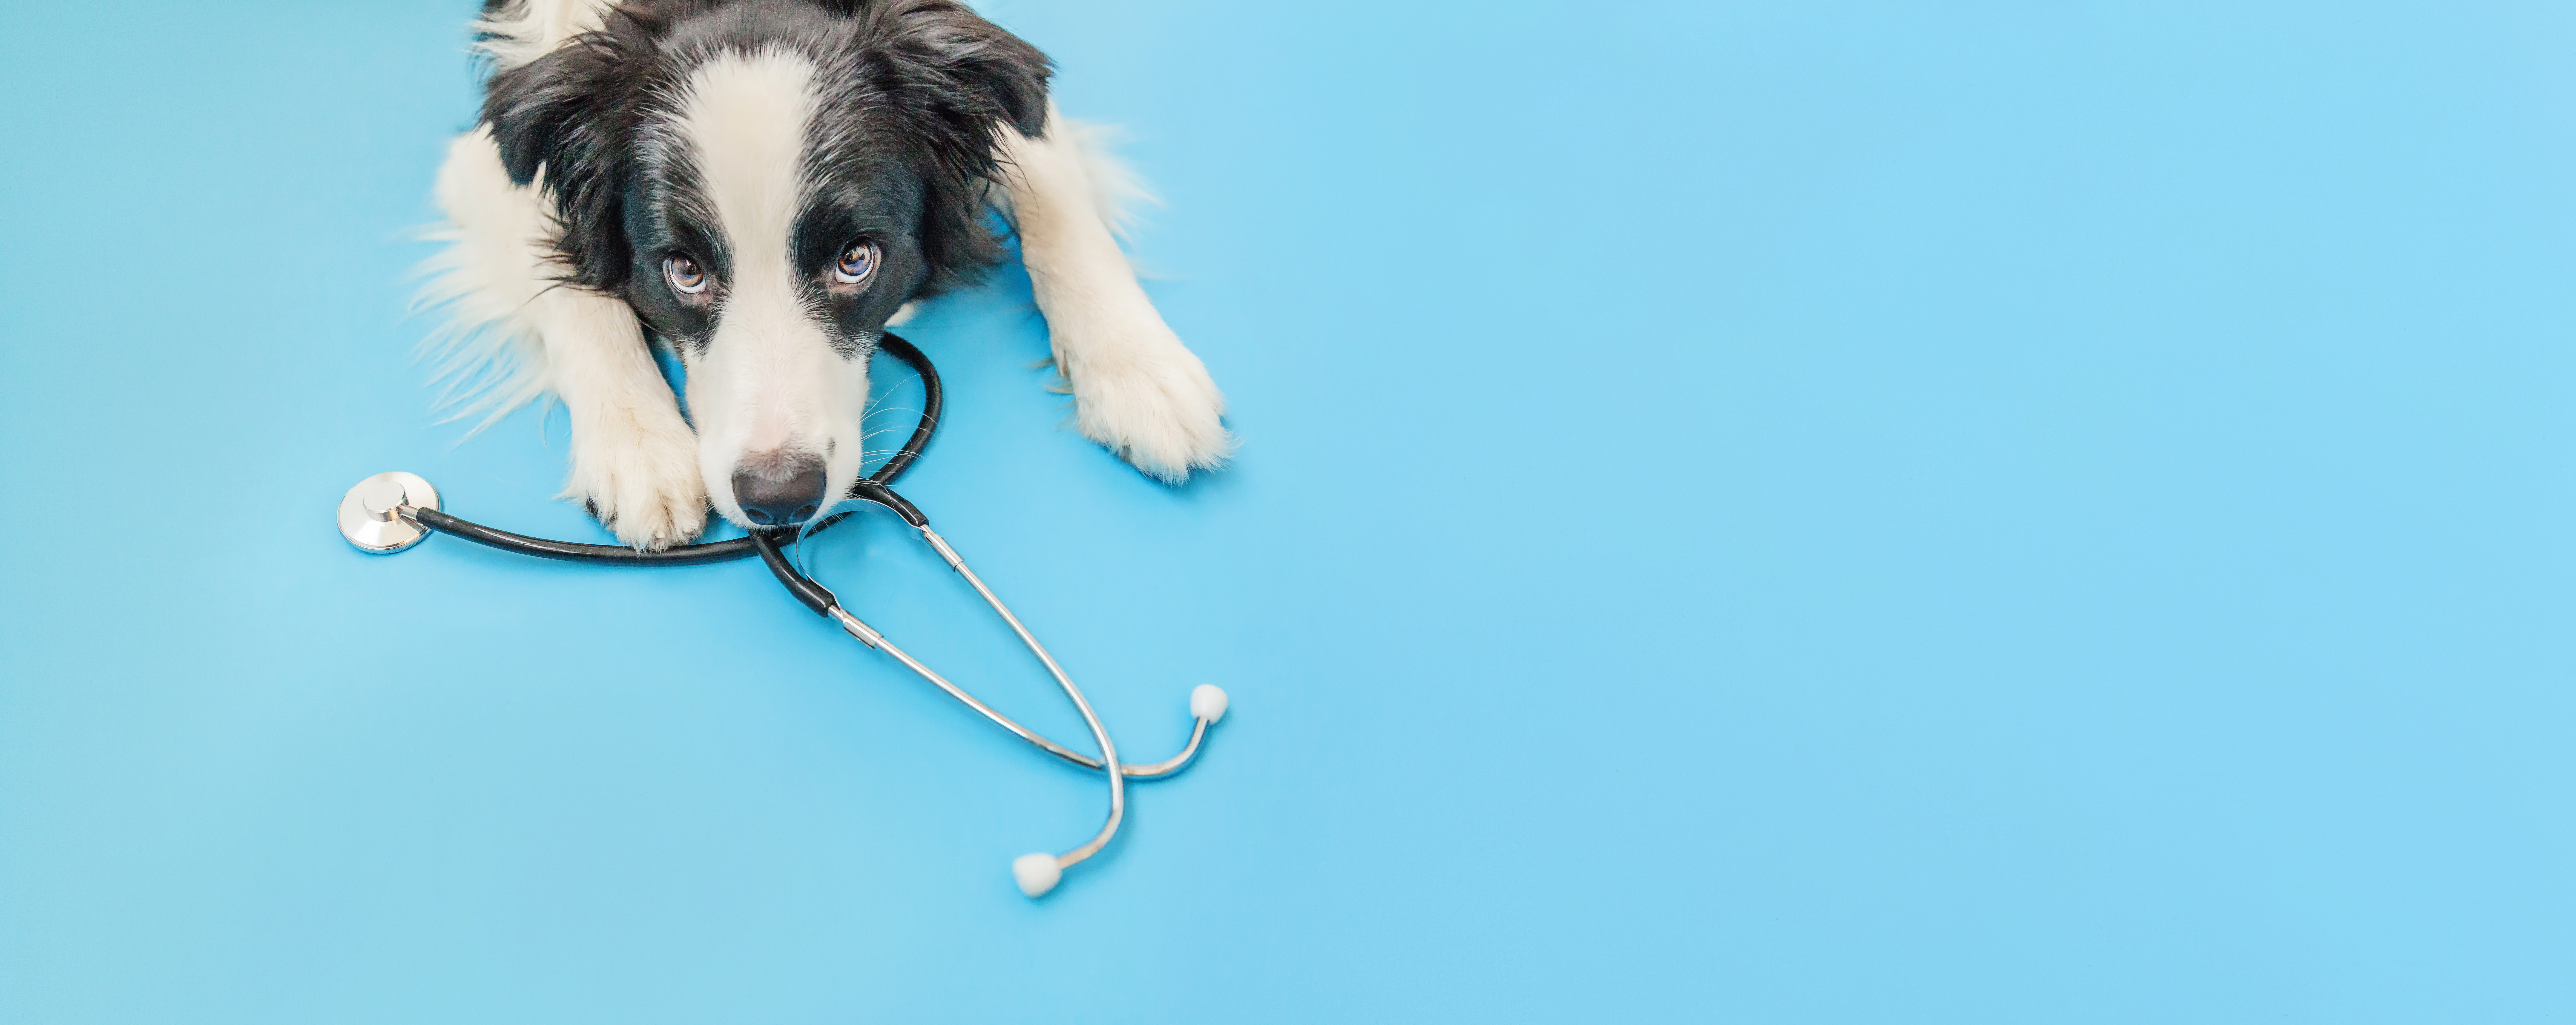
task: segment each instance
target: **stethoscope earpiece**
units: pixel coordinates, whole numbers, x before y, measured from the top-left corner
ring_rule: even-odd
[[[1193,717],[1212,725],[1222,718],[1229,706],[1229,698],[1225,691],[1213,684],[1201,684],[1193,689],[1190,698],[1190,710]]]
[[[1055,854],[1040,852],[1021,856],[1012,862],[1011,869],[1020,891],[1027,897],[1036,898],[1049,892],[1061,880],[1062,868]]]

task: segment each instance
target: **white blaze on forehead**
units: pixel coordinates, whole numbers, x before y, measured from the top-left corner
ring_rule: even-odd
[[[692,77],[680,115],[680,128],[694,148],[701,185],[713,204],[741,278],[785,269],[789,234],[804,197],[802,162],[806,133],[814,112],[815,68],[804,58],[788,53],[764,52],[722,57],[700,68]]]
[[[804,57],[768,51],[719,57],[693,74],[676,124],[694,159],[697,177],[731,260],[704,373],[691,375],[691,409],[701,411],[703,441],[728,450],[718,461],[729,463],[738,455],[795,447],[819,452],[831,442],[834,399],[831,340],[807,306],[789,250],[795,218],[806,197],[803,150],[815,107],[816,69]]]
[[[842,356],[838,325],[809,301],[809,284],[794,263],[790,247],[796,219],[809,196],[803,157],[822,79],[812,62],[794,53],[766,51],[718,57],[693,73],[670,131],[685,141],[675,154],[693,162],[697,182],[717,224],[710,225],[730,255],[710,337],[688,369],[688,403],[699,435],[701,472],[718,512],[743,521],[731,484],[737,468],[757,473],[793,453],[825,459],[828,495],[842,495],[857,476],[863,454],[861,415],[867,394],[866,361]]]

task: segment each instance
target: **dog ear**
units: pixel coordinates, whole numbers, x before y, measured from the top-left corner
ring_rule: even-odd
[[[1034,137],[1043,131],[1051,63],[1044,53],[955,0],[892,0],[869,5],[863,15],[876,31],[871,33],[902,77],[944,117],[966,120],[1006,122],[1024,135]]]
[[[621,288],[630,274],[630,252],[622,220],[629,138],[660,24],[623,8],[611,11],[603,28],[577,36],[536,60],[496,73],[489,82],[482,116],[496,141],[508,177],[521,186],[537,184],[553,197],[564,234],[556,246],[571,265],[568,281],[605,292]]]
[[[920,291],[929,295],[968,283],[1001,258],[999,240],[986,222],[987,185],[999,176],[998,133],[1011,130],[1032,138],[1046,129],[1049,59],[1034,47],[953,0],[863,0],[853,13],[865,26],[861,76],[885,103],[881,110],[894,116],[894,126],[912,137],[926,191],[918,239],[930,272]]]

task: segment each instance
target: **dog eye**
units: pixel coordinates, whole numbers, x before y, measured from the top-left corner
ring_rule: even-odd
[[[878,259],[878,250],[874,243],[861,241],[852,243],[842,251],[834,271],[836,281],[843,284],[855,284],[864,280],[871,274]]]
[[[706,291],[708,283],[702,269],[695,260],[687,256],[676,254],[666,258],[664,266],[666,276],[673,288],[679,292],[688,295],[700,294]]]

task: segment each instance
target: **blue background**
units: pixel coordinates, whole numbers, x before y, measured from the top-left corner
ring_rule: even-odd
[[[1189,775],[1139,788],[1131,830],[1042,903],[1015,893],[1005,863],[1086,836],[1102,803],[1093,781],[1024,750],[798,609],[753,565],[626,573],[523,560],[443,539],[388,560],[343,545],[329,509],[364,474],[420,471],[464,514],[543,535],[602,536],[562,502],[563,415],[526,411],[471,439],[434,416],[405,301],[442,141],[473,118],[464,3],[17,4],[0,77],[0,340],[0,1022],[1622,1021],[2564,1021],[2576,1016],[2571,640],[2576,10],[2564,4],[1205,4],[1174,0],[987,7],[1059,60],[1064,108],[1131,128],[1129,153],[1169,200],[1137,245],[1161,307],[1227,390],[1244,449],[1232,470],[1166,490],[1065,430],[1024,276],[1008,269],[912,330],[947,372],[954,418],[906,489],[1058,650],[1134,752],[1158,757],[1184,736],[1187,688],[1221,682],[1236,708]],[[937,560],[880,516],[827,542],[819,566],[863,616],[1060,737],[1079,723]]]

